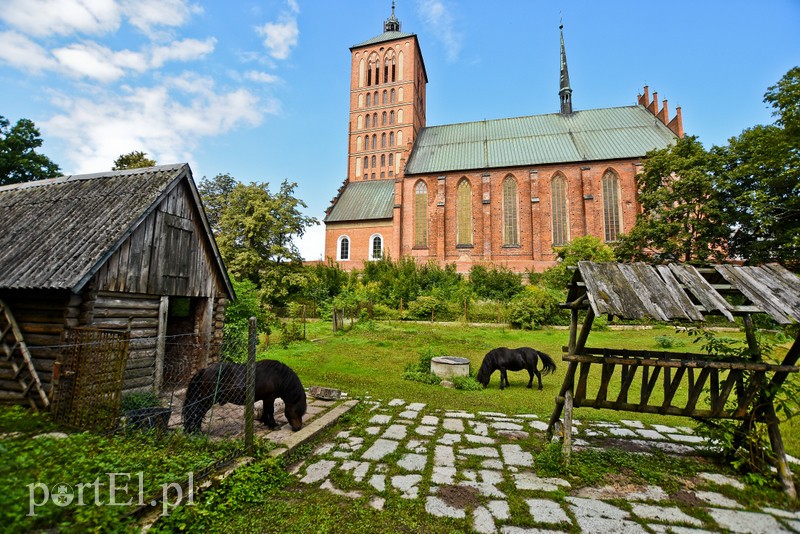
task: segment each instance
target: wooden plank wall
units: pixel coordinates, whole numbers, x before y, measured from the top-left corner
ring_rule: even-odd
[[[195,208],[185,183],[180,183],[143,222],[99,270],[96,277],[98,290],[146,294],[197,297],[213,297],[218,293],[223,293],[221,277],[216,274],[215,259],[205,239],[204,229],[199,222],[199,214]]]
[[[92,326],[102,328],[127,329],[130,322],[131,338],[128,359],[123,379],[123,393],[150,388],[154,384],[156,341],[158,330],[158,313],[160,300],[159,296],[124,293],[116,293],[101,291],[97,293],[94,305],[94,314]]]

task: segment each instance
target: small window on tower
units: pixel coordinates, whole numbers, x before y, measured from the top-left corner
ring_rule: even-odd
[[[366,98],[366,106],[369,107],[371,106],[371,93],[367,93]]]
[[[385,167],[386,163],[386,157],[385,155],[381,155],[381,167]]]
[[[387,95],[388,93],[385,89],[382,94],[382,103],[385,104],[387,103]]]

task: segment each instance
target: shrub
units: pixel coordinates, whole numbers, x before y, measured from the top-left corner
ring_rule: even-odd
[[[558,305],[559,301],[552,292],[537,286],[527,286],[525,290],[512,299],[509,308],[509,321],[514,328],[531,329],[540,327],[544,324],[551,323],[553,318],[559,313]]]
[[[437,313],[445,309],[444,302],[432,296],[421,296],[409,303],[406,316],[411,319],[424,320],[435,320]]]
[[[147,391],[143,392],[136,392],[127,394],[122,397],[120,405],[121,412],[126,412],[131,410],[161,406],[161,400],[158,395],[151,391]]]
[[[482,265],[473,265],[470,271],[470,282],[472,283],[475,294],[480,298],[495,300],[507,301],[523,290],[521,279],[521,275],[515,273],[504,267],[500,267],[488,269]]]
[[[459,376],[457,377],[453,377],[452,381],[454,385],[455,389],[467,391],[478,391],[483,389],[483,387],[474,377],[470,376]]]
[[[655,336],[655,340],[657,345],[662,348],[669,348],[683,346],[684,342],[675,338],[671,336]]]

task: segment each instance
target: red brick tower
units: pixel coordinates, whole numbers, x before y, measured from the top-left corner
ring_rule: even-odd
[[[348,182],[365,180],[394,179],[402,175],[403,164],[407,158],[417,133],[426,125],[426,93],[427,75],[416,35],[401,32],[401,22],[395,17],[393,1],[391,16],[384,22],[384,33],[352,47],[350,122],[348,157]]]

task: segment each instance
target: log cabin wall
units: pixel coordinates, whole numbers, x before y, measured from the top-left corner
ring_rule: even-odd
[[[65,290],[57,291],[49,290],[0,290],[0,297],[10,308],[33,358],[34,366],[44,386],[45,391],[49,391],[54,363],[60,354],[64,343],[66,326],[78,326],[79,305],[81,298]],[[0,391],[17,392],[20,385],[12,378],[13,373],[3,368],[0,372]]]

